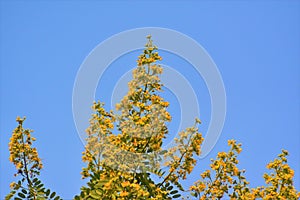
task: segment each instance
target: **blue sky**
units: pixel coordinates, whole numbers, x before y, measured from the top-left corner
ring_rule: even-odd
[[[265,165],[279,154],[282,148],[290,151],[289,162],[295,173],[295,186],[300,191],[300,126],[300,3],[296,1],[205,1],[201,2],[191,1],[184,2],[134,1],[123,2],[119,1],[108,2],[84,1],[1,1],[0,3],[0,162],[0,200],[9,192],[9,184],[13,179],[14,167],[8,160],[8,150],[7,146],[12,130],[16,127],[15,116],[27,116],[25,127],[35,130],[36,144],[45,166],[41,174],[46,186],[52,188],[65,199],[71,199],[83,184],[80,173],[82,167],[81,156],[83,146],[75,128],[72,111],[72,91],[77,72],[85,57],[100,43],[112,35],[129,29],[153,26],[177,30],[191,37],[204,47],[216,64],[222,76],[227,96],[227,108],[226,119],[221,137],[212,152],[205,158],[199,161],[199,165],[185,184],[193,183],[204,169],[208,168],[210,158],[215,157],[217,152],[227,150],[227,140],[233,138],[243,144],[243,153],[239,156],[240,167],[246,169],[246,175],[252,186],[258,186],[263,184],[262,174],[266,172]],[[125,67],[132,66],[139,52],[133,52],[113,63],[105,83],[99,82],[96,98],[107,102],[104,84],[110,87],[121,65]],[[210,107],[209,96],[202,80],[192,76],[191,71],[186,73],[192,85],[201,85],[197,90],[197,95],[200,99],[202,129],[204,133],[210,120]],[[188,65],[176,58],[172,61],[172,55],[162,52],[166,64],[180,70],[179,65]],[[170,92],[165,98],[170,98],[172,111],[175,115],[174,122],[171,126],[175,129],[179,120],[176,100]],[[187,68],[181,69],[184,75]]]

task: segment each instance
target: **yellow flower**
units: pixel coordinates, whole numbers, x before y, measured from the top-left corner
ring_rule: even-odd
[[[15,182],[11,182],[13,183],[9,183],[11,184],[9,185],[11,189],[14,189],[16,185],[16,183]]]
[[[121,104],[119,103],[118,102],[115,106],[116,110],[120,110],[121,108]]]
[[[204,191],[206,187],[207,186],[203,183],[200,183],[198,187],[200,191]]]
[[[224,152],[219,152],[218,155],[219,158],[225,158],[226,157],[226,153]]]
[[[191,187],[190,185],[190,190],[196,190],[196,186],[192,185]]]
[[[108,190],[111,189],[111,181],[108,182],[104,184],[104,189]]]
[[[169,102],[161,102],[161,105],[165,107],[168,107],[169,106]]]
[[[122,187],[126,187],[130,185],[130,182],[128,181],[121,183]]]
[[[136,190],[140,189],[140,185],[135,183],[131,184],[130,186]]]
[[[14,155],[10,155],[9,158],[10,162],[13,162],[14,157],[12,156]]]
[[[229,146],[233,146],[236,142],[235,140],[228,140],[228,144]]]
[[[21,169],[23,165],[22,164],[21,162],[18,162],[16,166],[17,169]]]
[[[219,169],[220,165],[221,164],[217,161],[215,161],[212,165],[211,163],[211,168],[215,170]]]
[[[167,121],[171,121],[171,115],[167,112],[166,111],[165,117]]]
[[[128,194],[128,192],[126,191],[121,191],[120,196],[123,197],[127,196]]]
[[[114,126],[111,122],[109,125],[108,123],[108,128],[113,129],[114,127]]]
[[[198,118],[195,119],[196,123],[201,124],[202,123],[200,119]]]
[[[104,120],[104,123],[108,124],[111,123],[111,120],[107,118]]]
[[[234,167],[233,169],[233,173],[236,177],[237,176],[239,171],[237,167]]]

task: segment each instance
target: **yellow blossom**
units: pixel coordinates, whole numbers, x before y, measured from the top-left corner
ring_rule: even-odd
[[[120,196],[123,197],[127,196],[128,194],[128,192],[126,191],[121,191]]]
[[[11,189],[14,189],[16,185],[16,183],[15,182],[11,182],[13,183],[9,183],[11,184],[9,185]]]
[[[128,181],[121,183],[122,187],[126,187],[130,185],[130,182]]]

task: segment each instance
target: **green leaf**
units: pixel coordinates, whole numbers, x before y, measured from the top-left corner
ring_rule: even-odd
[[[27,194],[27,191],[24,189],[22,189],[22,192],[25,194]]]
[[[102,192],[99,190],[95,189],[94,191],[99,195],[102,195]]]
[[[40,192],[44,194],[45,194],[45,190],[47,190],[43,187],[39,189],[38,188],[38,192]]]
[[[33,184],[36,186],[42,183],[41,182],[40,180],[37,181]]]
[[[13,197],[16,192],[17,191],[12,191],[7,195],[5,196],[5,200],[9,200]]]
[[[74,198],[76,200],[80,200],[80,197],[76,195]]]
[[[191,193],[192,196],[197,197],[198,195],[199,194],[192,192],[194,193]]]
[[[57,196],[53,199],[55,200],[59,200],[60,198],[61,197]]]
[[[83,198],[85,197],[85,195],[83,191],[80,193],[80,197]]]
[[[167,150],[163,150],[158,154],[163,155],[168,152]]]
[[[51,198],[55,197],[56,193],[55,192],[51,192],[53,193],[50,195],[50,199]]]
[[[45,193],[47,197],[48,195],[49,197],[50,191],[48,188]]]
[[[177,194],[172,197],[173,198],[178,198],[182,195],[179,194]]]
[[[95,186],[96,188],[100,188],[109,181],[107,180],[102,180],[98,181],[98,182]]]
[[[178,191],[176,190],[174,190],[169,193],[172,194],[172,195],[178,193]]]
[[[43,187],[44,185],[45,184],[40,184],[35,188],[39,189]]]
[[[25,198],[25,195],[23,193],[19,192],[18,195],[19,197],[24,198]]]
[[[170,186],[166,189],[170,191],[173,189],[173,186]]]
[[[95,175],[96,179],[100,179],[100,173],[95,173]]]
[[[90,196],[95,199],[100,199],[100,195],[97,194],[96,191],[91,191]]]
[[[173,183],[177,186],[177,188],[181,190],[182,191],[184,191],[184,189],[180,183],[178,182]]]

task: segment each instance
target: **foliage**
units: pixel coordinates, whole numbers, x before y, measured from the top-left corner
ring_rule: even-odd
[[[267,165],[267,169],[273,169],[276,173],[264,174],[265,182],[267,186],[249,189],[249,183],[244,175],[245,170],[239,170],[237,166],[238,163],[237,156],[241,151],[241,144],[236,144],[236,140],[229,140],[228,144],[230,148],[229,152],[219,152],[216,160],[212,159],[212,164],[210,165],[212,172],[209,169],[201,174],[201,179],[194,184],[190,189],[192,195],[202,200],[207,199],[220,199],[223,197],[227,197],[233,200],[238,199],[252,200],[257,199],[271,200],[276,199],[284,199],[295,200],[300,197],[300,192],[297,192],[293,185],[293,180],[294,172],[287,164],[287,158],[288,152],[282,149],[282,153],[277,156],[279,157]]]
[[[186,179],[186,175],[190,173],[195,165],[196,161],[194,156],[200,154],[200,145],[203,139],[197,128],[201,120],[196,120],[195,125],[182,132],[176,140],[177,145],[172,148],[168,151],[163,151],[162,147],[163,139],[167,136],[168,130],[166,123],[170,121],[171,117],[166,108],[170,105],[159,94],[162,90],[162,86],[159,77],[163,70],[156,62],[162,59],[156,51],[157,49],[152,43],[150,36],[144,52],[139,56],[137,68],[133,72],[133,80],[129,82],[129,90],[127,94],[115,108],[119,113],[108,112],[104,110],[103,103],[98,102],[93,104],[93,109],[95,113],[90,121],[90,126],[87,130],[88,135],[86,147],[83,153],[83,161],[88,163],[82,172],[83,178],[91,177],[87,186],[82,188],[81,194],[75,199],[168,199],[181,197],[178,191],[183,189],[178,180]],[[113,122],[116,122],[116,130],[119,134],[113,134],[114,126]],[[168,168],[168,172],[161,170],[162,164]],[[162,181],[154,183],[154,177]],[[162,159],[167,162],[161,163]]]
[[[187,189],[183,188],[181,184],[193,170],[197,163],[196,156],[201,155],[202,134],[197,130],[201,120],[195,119],[195,124],[179,133],[174,145],[165,151],[162,147],[163,143],[168,134],[168,124],[171,120],[171,116],[167,109],[170,104],[161,97],[162,85],[159,78],[164,69],[157,63],[162,60],[157,51],[157,47],[153,45],[151,37],[147,36],[148,41],[143,52],[137,60],[138,67],[133,70],[133,79],[128,83],[129,91],[116,106],[116,111],[106,111],[102,102],[94,102],[92,108],[93,112],[87,132],[86,144],[82,159],[86,164],[81,173],[83,178],[88,180],[87,184],[81,188],[80,194],[75,196],[74,200],[113,199],[132,200],[155,199],[160,200],[181,198],[210,199],[298,199],[300,195],[293,186],[293,180],[294,172],[287,163],[287,151],[283,150],[276,159],[268,164],[267,168],[275,172],[264,175],[266,186],[250,188],[249,183],[244,175],[245,170],[239,170],[237,157],[241,150],[241,144],[237,144],[235,140],[229,140],[228,144],[230,148],[228,152],[219,152],[216,158],[211,161],[210,169],[201,173],[200,179]],[[35,139],[30,135],[32,131],[23,129],[22,124],[24,119],[16,118],[19,124],[13,133],[9,147],[10,153],[10,161],[15,164],[18,171],[17,175],[21,175],[21,180],[11,184],[11,191],[5,199],[9,199],[17,194],[16,199],[60,199],[56,194],[46,190],[38,178],[42,165],[35,148],[32,148],[32,143]],[[180,196],[187,193],[191,194],[184,197]]]
[[[278,155],[278,158],[274,159],[276,160],[270,162],[266,167],[271,170],[275,171],[274,172],[269,174],[265,173],[264,175],[265,183],[268,185],[264,187],[259,187],[253,190],[255,197],[259,197],[265,199],[299,199],[300,195],[300,192],[297,192],[293,185],[294,169],[293,171],[287,163],[287,160],[286,155],[287,157],[288,153],[286,150],[282,150],[282,153]]]
[[[24,118],[17,117],[18,126],[13,132],[12,136],[9,143],[9,147],[10,155],[9,160],[16,166],[17,172],[14,176],[20,176],[20,180],[16,182],[12,182],[10,185],[11,191],[5,198],[7,200],[14,198],[16,200],[22,199],[39,200],[51,199],[58,200],[62,199],[54,193],[56,192],[51,192],[50,189],[46,189],[41,181],[38,177],[43,166],[41,160],[38,155],[37,149],[31,146],[36,139],[30,134],[34,131],[33,130],[25,129],[23,127]]]

